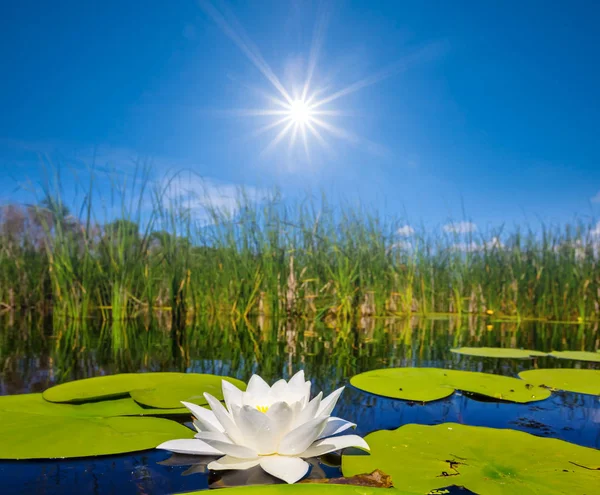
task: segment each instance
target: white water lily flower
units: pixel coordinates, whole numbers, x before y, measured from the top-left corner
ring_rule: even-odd
[[[245,392],[226,381],[221,382],[226,408],[215,398],[209,394],[203,394],[212,410],[182,401],[195,417],[193,423],[198,432],[193,439],[170,440],[156,447],[182,454],[224,456],[209,463],[208,468],[214,470],[247,469],[260,465],[264,471],[289,483],[294,483],[304,477],[309,469],[309,465],[304,459],[318,456],[347,447],[356,447],[369,450],[368,444],[358,435],[333,436],[357,425],[342,419],[330,416],[344,387],[338,389],[324,399],[321,392],[310,401],[310,382],[305,380],[303,371],[299,371],[289,381],[279,380],[271,387],[258,375],[252,375]]]

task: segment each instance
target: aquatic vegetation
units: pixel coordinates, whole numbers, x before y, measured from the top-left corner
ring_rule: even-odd
[[[202,404],[207,403],[202,393],[210,390],[222,398],[221,383],[228,383],[232,388],[236,382],[243,388],[246,384],[236,379],[205,374],[165,373],[139,373],[103,376],[69,382],[49,388],[42,394],[26,394],[0,397],[0,433],[6,440],[6,447],[0,450],[0,458],[11,459],[57,458],[105,455],[149,449],[173,437],[192,438],[193,432],[180,424],[170,420],[137,416],[180,414],[188,410],[177,406],[186,399]],[[130,395],[141,390],[150,394],[140,396],[148,400],[137,403]],[[153,393],[156,388],[166,395],[165,399],[157,401]],[[44,446],[38,446],[38,442],[43,442]]]
[[[304,459],[322,455],[337,450],[353,446],[368,450],[368,444],[358,435],[333,436],[357,426],[343,419],[330,416],[343,390],[339,389],[323,399],[322,392],[310,400],[311,383],[305,380],[303,371],[299,371],[288,381],[280,380],[270,387],[259,375],[253,375],[245,392],[223,380],[223,392],[226,408],[210,394],[204,393],[211,410],[188,403],[184,403],[195,417],[194,425],[198,431],[194,439],[171,440],[161,444],[157,448],[183,454],[223,456],[207,465],[211,470],[245,470],[258,466],[268,473],[289,483],[295,483],[305,476],[310,466]]]
[[[540,493],[549,494],[582,493],[595,493],[600,482],[600,451],[579,446],[555,439],[541,438],[519,431],[467,426],[450,422],[434,426],[408,424],[393,431],[378,431],[367,435],[366,439],[371,447],[371,456],[342,456],[342,471],[346,477],[379,469],[391,475],[395,487],[417,493],[434,493],[433,490],[452,485],[462,486],[476,493],[492,495]]]
[[[541,357],[548,356],[548,353],[532,350],[505,348],[479,347],[463,347],[459,348],[450,349],[451,352],[458,354],[481,357],[518,359],[529,359],[535,357]]]
[[[174,436],[186,436],[187,428],[171,420],[147,417],[119,417],[97,418],[46,416],[24,413],[2,414],[0,416],[0,434],[3,440],[0,452],[0,459],[41,459],[79,457],[118,454],[146,450],[150,449],[158,443]]]
[[[299,495],[320,495],[324,493],[327,495],[381,495],[383,489],[357,486],[353,485],[332,485],[310,484],[299,483],[291,486],[283,485],[263,485],[226,488],[224,493],[228,495]],[[395,489],[385,489],[383,493],[393,495],[422,495],[421,493],[411,492]],[[197,491],[195,492],[187,492],[179,495],[205,495],[207,491]]]
[[[551,357],[561,359],[595,362],[600,362],[600,352],[574,351],[555,351],[548,353],[533,350],[506,348],[478,347],[463,347],[459,348],[449,349],[452,353],[480,357],[516,359],[529,359],[535,357]]]
[[[353,485],[333,485],[309,484],[299,483],[291,486],[283,485],[264,485],[237,487],[225,489],[227,495],[298,495],[320,495],[324,493],[327,495],[383,495],[381,488],[364,487]],[[404,490],[392,489],[385,489],[383,493],[393,495],[422,495],[422,493],[410,492]],[[206,491],[197,491],[195,492],[188,492],[179,495],[205,495]]]
[[[449,396],[457,390],[485,396],[499,400],[525,403],[543,400],[551,395],[548,390],[519,379],[498,375],[474,372],[434,368],[391,368],[370,371],[353,376],[350,381],[353,386],[365,391],[391,398],[426,402],[441,399]]]
[[[556,369],[539,369],[523,371],[518,375],[523,379],[534,384],[552,389],[592,395],[600,395],[600,370],[582,369],[567,369],[560,368]]]
[[[583,361],[596,362],[600,363],[600,352],[572,351],[553,351],[550,356],[561,359],[566,359]]]
[[[175,452],[174,457],[160,463],[175,466],[192,457],[200,460],[184,474],[212,470],[225,472],[217,487],[258,482],[261,486],[232,489],[240,491],[264,490],[278,492],[282,486],[265,487],[270,474],[292,484],[304,477],[312,465],[311,478],[325,477],[320,456],[348,447],[371,448],[373,455],[342,455],[342,470],[345,478],[378,470],[390,475],[394,486],[389,493],[423,494],[454,485],[463,486],[477,493],[501,494],[519,492],[565,493],[567,487],[578,493],[587,493],[598,480],[598,451],[555,440],[543,439],[512,430],[498,430],[447,423],[436,426],[405,425],[394,431],[377,431],[365,437],[344,434],[355,424],[331,415],[342,392],[343,386],[324,399],[321,392],[311,400],[311,385],[300,371],[288,381],[280,380],[271,387],[255,374],[244,392],[245,382],[202,374],[160,373],[125,374],[80,380],[50,388],[50,396],[67,400],[63,402],[49,402],[40,393],[0,397],[0,433],[5,441],[0,448],[0,459],[46,459],[105,455],[159,448]],[[529,402],[525,394],[542,393],[549,397],[547,371],[585,388],[600,385],[600,370],[531,370],[522,373],[524,379],[481,373],[431,368],[394,368],[358,374],[352,380],[363,379],[360,388],[390,397],[406,392],[414,400],[450,394],[456,389],[503,400],[498,394],[509,394],[514,402]],[[353,493],[374,494],[377,488],[328,484],[300,485],[298,491]],[[147,415],[175,415],[191,411],[197,433],[176,421],[138,416]],[[191,398],[196,404],[184,400],[185,408],[172,408],[178,397]],[[146,403],[161,407],[149,407],[134,400],[137,392]],[[214,382],[220,382],[221,389],[214,391]],[[211,392],[224,399],[224,406]],[[418,391],[422,398],[413,398]],[[197,405],[209,403],[210,408]]]
[[[149,407],[143,407],[131,398],[125,398],[113,399],[74,404],[68,403],[56,403],[45,400],[40,392],[30,394],[21,394],[6,396],[0,396],[0,412],[25,413],[54,416],[102,417],[131,416],[161,416],[185,414],[188,410],[182,407],[175,409],[161,409]]]
[[[198,192],[193,203],[202,205],[202,211],[191,209],[188,203],[171,199],[166,188],[151,187],[147,171],[140,171],[135,188],[115,183],[109,198],[102,198],[92,189],[74,216],[67,209],[57,187],[35,205],[6,205],[0,211],[0,308],[54,310],[54,314],[81,319],[94,315],[117,321],[168,310],[171,327],[182,328],[188,319],[207,315],[240,321],[249,316],[296,316],[333,321],[383,315],[477,314],[485,317],[489,326],[498,320],[536,318],[577,322],[596,320],[600,307],[600,280],[598,276],[598,239],[592,235],[592,225],[582,224],[524,232],[518,229],[502,232],[502,243],[491,241],[501,235],[498,231],[464,240],[453,234],[412,229],[407,239],[403,221],[355,207],[330,205],[327,199],[283,202],[277,191],[263,198],[250,198],[242,190],[227,209]],[[469,248],[461,251],[455,247],[461,243]]]
[[[65,383],[52,387],[43,392],[43,398],[48,401],[55,402],[77,403],[129,396],[144,406],[160,408],[178,408],[182,399],[199,404],[207,404],[203,392],[211,392],[221,400],[223,399],[221,392],[221,381],[226,380],[244,388],[244,382],[231,378],[204,374],[164,372],[162,373],[143,373],[119,374],[89,378]],[[164,394],[164,398],[158,398],[159,394]]]

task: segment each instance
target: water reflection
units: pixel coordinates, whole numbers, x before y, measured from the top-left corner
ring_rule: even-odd
[[[151,371],[180,371],[225,374],[246,380],[256,371],[269,380],[290,376],[302,367],[316,389],[328,392],[347,382],[353,374],[381,367],[430,366],[480,371],[514,376],[520,371],[537,367],[570,367],[593,368],[599,364],[544,358],[533,360],[495,360],[451,354],[448,349],[457,346],[487,346],[520,347],[545,351],[558,350],[594,350],[599,347],[598,327],[581,325],[492,323],[486,319],[438,320],[362,318],[355,326],[260,318],[252,321],[198,321],[179,331],[171,329],[168,314],[113,325],[92,320],[74,322],[55,317],[0,315],[0,394],[38,392],[57,383],[92,376],[122,372]],[[362,435],[378,429],[394,429],[406,423],[435,424],[449,421],[473,425],[519,429],[536,435],[559,438],[582,445],[600,448],[600,405],[597,397],[566,393],[555,393],[549,400],[532,404],[515,404],[478,401],[459,393],[427,405],[378,397],[347,387],[334,413],[358,424],[358,433]],[[169,454],[160,450],[138,454],[66,461],[0,462],[0,484],[3,493],[69,494],[76,493],[160,494],[247,483],[255,479],[253,473],[227,473],[222,477],[206,473],[201,459],[167,461]],[[339,469],[320,464],[313,467],[313,476],[338,476]]]

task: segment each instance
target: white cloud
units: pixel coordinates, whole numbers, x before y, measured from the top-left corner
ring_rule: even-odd
[[[0,158],[16,163],[16,167],[21,166],[12,182],[0,181],[0,203],[35,203],[46,194],[41,185],[46,178],[45,164],[39,161],[39,155],[50,157],[47,172],[50,192],[59,194],[60,181],[54,179],[58,171],[70,180],[64,183],[74,187],[64,193],[63,199],[72,212],[81,212],[89,183],[93,183],[93,204],[94,216],[99,223],[111,221],[122,216],[124,208],[133,208],[131,215],[140,213],[142,223],[147,221],[159,201],[166,210],[171,206],[187,210],[192,219],[205,226],[212,223],[211,212],[216,210],[223,216],[234,218],[239,212],[239,206],[261,203],[274,198],[276,191],[259,188],[248,185],[223,182],[213,178],[204,178],[194,171],[201,168],[198,164],[178,161],[165,156],[144,157],[132,149],[103,146],[94,147],[63,142],[33,142],[6,140],[0,137]],[[128,201],[133,196],[136,202]],[[56,170],[52,164],[57,164]]]
[[[504,246],[500,239],[498,237],[494,236],[490,241],[485,242],[485,247],[488,249],[494,249],[492,248],[502,249]]]
[[[473,241],[469,242],[470,243],[462,242],[456,243],[451,246],[451,248],[458,251],[467,252],[474,252],[482,250],[481,245],[480,245]]]
[[[595,227],[590,230],[590,235],[593,237],[600,237],[600,221],[598,221]]]
[[[600,203],[600,191],[598,191],[594,196],[590,198],[590,201],[594,203]]]
[[[569,250],[573,250],[574,256],[577,261],[583,261],[586,257],[586,244],[580,239],[576,239],[572,241],[566,241],[560,244],[554,246],[553,249],[556,253],[569,252]],[[592,241],[590,245],[595,248],[596,243]]]
[[[408,237],[412,236],[415,232],[414,228],[413,228],[409,225],[403,225],[398,229],[396,233],[400,236],[403,237]]]
[[[400,240],[392,244],[389,249],[390,251],[396,249],[400,250],[409,251],[413,249],[413,244],[409,241],[404,240]]]
[[[476,231],[477,227],[475,223],[467,221],[462,221],[456,223],[452,222],[443,226],[443,230],[448,233],[461,234],[471,233]]]
[[[504,245],[498,237],[493,237],[492,239],[483,243],[478,243],[474,241],[468,242],[460,242],[452,245],[452,249],[464,252],[479,252],[487,250],[498,249],[503,249]]]
[[[253,203],[263,201],[272,196],[272,192],[254,187],[222,182],[213,179],[203,178],[193,173],[180,174],[169,180],[165,180],[162,185],[164,201],[180,205],[191,210],[199,220],[208,220],[210,210],[229,216],[233,216],[238,212],[240,204]]]

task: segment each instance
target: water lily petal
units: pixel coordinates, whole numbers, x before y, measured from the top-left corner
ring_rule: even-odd
[[[318,437],[324,429],[328,418],[326,417],[319,417],[305,423],[296,428],[288,433],[281,439],[278,450],[278,454],[289,455],[298,455],[305,451]]]
[[[214,413],[210,410],[192,403],[182,401],[181,403],[192,413],[195,418],[194,424],[198,423],[197,428],[199,427],[201,431],[224,431],[224,429],[217,419]]]
[[[242,396],[243,392],[238,388],[236,386],[225,380],[222,380],[222,389],[225,402],[228,410],[231,414],[231,408],[233,404],[240,405],[242,404]]]
[[[299,400],[302,398],[303,402],[303,406],[307,404],[310,398],[310,394],[311,382],[305,380],[304,370],[300,370],[289,380],[288,385],[288,396],[291,398],[286,402],[290,402]]]
[[[246,393],[250,396],[259,397],[264,396],[265,398],[269,394],[270,388],[268,384],[258,375],[252,375],[249,381],[247,386]]]
[[[259,464],[260,462],[259,458],[251,459],[244,459],[236,458],[228,455],[216,460],[209,463],[207,467],[212,470],[231,470],[229,469],[238,470],[246,470],[251,468]]]
[[[215,440],[220,441],[226,443],[232,443],[230,438],[226,434],[219,432],[208,432],[204,431],[196,434],[194,438],[202,440]]]
[[[278,478],[290,484],[294,483],[304,477],[308,471],[310,466],[306,461],[298,457],[289,457],[274,455],[260,458],[260,465],[262,469],[273,476]]]
[[[367,450],[371,450],[365,440],[357,435],[344,435],[346,436],[332,437],[317,441],[299,455],[305,458],[318,456],[341,449],[351,447],[355,447]]]
[[[270,420],[273,430],[273,434],[276,439],[277,445],[284,434],[286,434],[290,431],[294,415],[294,411],[291,405],[285,402],[277,402],[270,407],[266,414]]]
[[[321,402],[317,413],[315,414],[318,416],[330,416],[335,406],[345,387],[340,387],[325,398]]]
[[[210,438],[204,438],[206,439],[196,441],[202,441],[218,450],[222,453],[230,456],[242,459],[252,459],[258,457],[258,454],[256,450],[245,446],[224,441]]]
[[[309,403],[311,392],[311,381],[306,381],[303,387],[303,404],[304,406]]]
[[[275,399],[283,397],[288,395],[288,384],[283,378],[274,383],[269,393],[270,396]]]
[[[324,430],[317,439],[325,438],[331,436],[336,435],[351,428],[356,427],[356,424],[336,417],[329,417]]]
[[[250,446],[260,454],[265,455],[271,454],[276,452],[279,437],[276,433],[269,416],[253,407],[247,405],[240,408],[234,406],[234,418],[244,438],[244,444]]]
[[[296,374],[295,373],[289,381],[288,384],[291,390],[295,390],[299,392],[301,392],[305,382],[305,375],[303,370],[299,370]]]
[[[176,440],[170,440],[163,443],[156,447],[157,449],[168,450],[175,453],[197,455],[222,455],[223,452],[199,439],[178,439]]]
[[[322,392],[318,392],[320,393],[308,403],[300,412],[294,419],[293,423],[293,427],[296,427],[311,420],[315,418],[320,405],[322,396]]]
[[[208,393],[204,393],[204,396],[209,404],[217,420],[222,426],[224,431],[234,443],[243,444],[243,437],[230,414],[220,402],[214,397]]]

